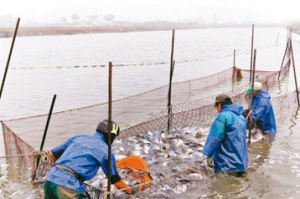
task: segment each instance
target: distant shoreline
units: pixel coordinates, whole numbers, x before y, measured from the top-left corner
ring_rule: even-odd
[[[172,30],[172,28],[164,27],[156,27],[136,26],[47,26],[43,27],[28,27],[20,28],[18,32],[18,36],[43,36],[66,35],[87,34],[108,33],[119,33],[134,32],[157,31],[161,31]],[[14,28],[2,28],[4,29],[0,29],[0,38],[3,38],[12,37],[14,32]],[[198,28],[200,27],[176,27],[176,29],[189,29]]]
[[[214,25],[180,25],[176,26],[55,26],[33,27],[26,27],[20,28],[18,32],[18,36],[43,36],[66,35],[87,34],[110,33],[118,33],[135,32],[158,31],[166,31],[174,29],[181,30],[196,29],[219,28],[240,28],[251,27],[251,25],[247,26],[245,25],[241,26],[225,25],[220,26]],[[0,28],[0,38],[5,38],[12,37],[14,32],[14,28]],[[279,28],[283,26],[274,26],[270,25],[268,26],[258,26],[261,27],[268,27],[272,28],[276,27]]]

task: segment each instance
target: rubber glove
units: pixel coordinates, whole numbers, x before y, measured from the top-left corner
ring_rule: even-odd
[[[126,189],[124,191],[128,194],[132,194],[132,189],[122,180],[119,181],[114,184],[118,189]]]
[[[53,153],[51,152],[53,151],[48,151],[48,153],[50,157],[52,163],[55,164],[56,160],[57,160]]]

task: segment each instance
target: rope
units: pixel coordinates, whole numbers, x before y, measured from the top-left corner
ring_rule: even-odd
[[[246,118],[247,121],[252,112],[252,109],[248,114]]]
[[[50,161],[50,157],[47,151],[34,151],[32,152],[27,154],[15,155],[0,156],[0,160],[2,158],[14,158],[19,157],[17,158],[24,157],[28,157],[32,158],[33,157],[37,158],[40,157],[40,161],[43,163],[46,163]]]
[[[23,157],[30,156],[28,157],[32,156],[32,153],[28,153],[30,154],[15,155],[1,156],[0,157],[1,158],[10,158],[19,157]]]
[[[45,69],[55,69],[76,68],[102,68],[107,67],[107,65],[103,63],[103,64],[82,65],[64,66],[54,66],[34,67],[12,67],[9,69],[14,70],[24,70]],[[150,62],[142,61],[138,61],[134,63],[116,63],[112,66],[115,67],[121,67],[142,66],[149,66],[166,65],[170,63],[166,61],[154,61]],[[180,60],[176,62],[178,64],[196,62],[206,61],[211,60],[220,59],[233,56],[232,54],[228,54],[226,55],[214,56],[212,55],[209,57],[201,59],[184,60]],[[245,55],[250,54],[250,51],[245,49],[239,49],[241,50],[236,50],[241,52],[243,53],[236,53],[236,56],[241,55]],[[270,45],[268,46],[264,46],[256,48],[262,50],[275,47],[277,46]],[[278,46],[284,45],[286,43],[280,43],[282,44],[278,44]]]

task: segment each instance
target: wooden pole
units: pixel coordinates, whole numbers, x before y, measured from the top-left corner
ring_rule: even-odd
[[[172,97],[172,86],[173,72],[175,64],[174,59],[173,61],[174,51],[175,34],[175,30],[173,28],[172,35],[172,41],[171,52],[170,69],[170,76],[169,83],[168,100],[168,105],[167,103],[168,109],[168,132],[170,131],[172,119],[172,115],[171,117],[172,111],[171,103]]]
[[[171,98],[172,94],[172,84],[173,74],[175,65],[175,61],[174,59],[170,73],[169,91],[168,98],[168,133],[171,127],[172,121],[172,114],[171,116],[172,112]]]
[[[52,114],[56,99],[56,95],[54,95],[52,101],[48,116],[46,124],[44,131],[44,132],[42,140],[40,147],[40,151],[42,151],[44,147],[44,145],[46,138],[50,122]],[[40,157],[37,157],[36,171],[35,169],[33,176],[33,180],[35,180],[36,176],[36,172],[38,168],[40,160]]]
[[[251,143],[251,139],[252,123],[252,104],[253,96],[253,92],[250,95],[250,103],[249,108],[250,106],[249,111],[250,115],[249,120],[249,124],[248,143],[249,144]],[[252,79],[251,86],[252,92],[254,88],[255,77],[256,63],[256,55],[257,51],[255,48],[254,53],[253,62],[253,66]]]
[[[232,92],[234,89],[234,83],[235,79],[238,79],[236,78],[235,78],[237,70],[236,67],[236,51],[234,48],[233,59],[233,65],[232,80]]]
[[[288,25],[287,30],[287,41],[290,37],[290,27]]]
[[[234,49],[233,63],[233,66],[236,67],[236,50]]]
[[[111,139],[112,121],[112,62],[109,62],[109,67],[108,92],[109,90],[108,97],[109,104],[108,115],[108,151],[108,180],[107,191],[108,193],[107,198],[110,199],[111,197],[110,190],[111,192]]]
[[[296,90],[297,96],[298,106],[300,106],[299,96],[299,92],[298,87],[297,78],[295,64],[294,55],[292,43],[292,39],[290,39],[290,43],[291,53],[293,68],[295,83]]]
[[[289,35],[287,38],[287,39],[285,52],[281,63],[280,71],[282,70],[284,63],[284,61],[287,55],[288,50],[291,49],[290,46],[290,41],[291,39]],[[280,72],[278,76],[278,81],[280,79],[281,73],[282,72]]]
[[[280,71],[283,67],[284,61],[289,48],[290,43],[289,40],[287,42],[285,51],[284,56],[281,63],[281,66]]]
[[[16,26],[14,33],[14,34],[10,50],[6,66],[2,82],[1,86],[0,95],[0,99],[1,99],[4,87],[7,74],[11,58],[14,46],[15,41],[18,31],[20,20],[20,18],[18,18]]]

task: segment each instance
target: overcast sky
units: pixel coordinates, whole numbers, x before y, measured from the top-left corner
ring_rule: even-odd
[[[0,9],[0,15],[10,14],[21,17],[23,21],[34,20],[41,22],[52,22],[58,20],[62,17],[69,18],[74,12],[85,18],[90,15],[99,15],[101,19],[105,14],[114,14],[116,20],[123,21],[127,20],[132,21],[147,21],[160,20],[177,21],[202,20],[207,23],[212,23],[215,17],[220,23],[225,22],[242,22],[247,20],[259,22],[278,22],[300,20],[300,0],[51,0],[47,1],[41,0],[1,0]]]

